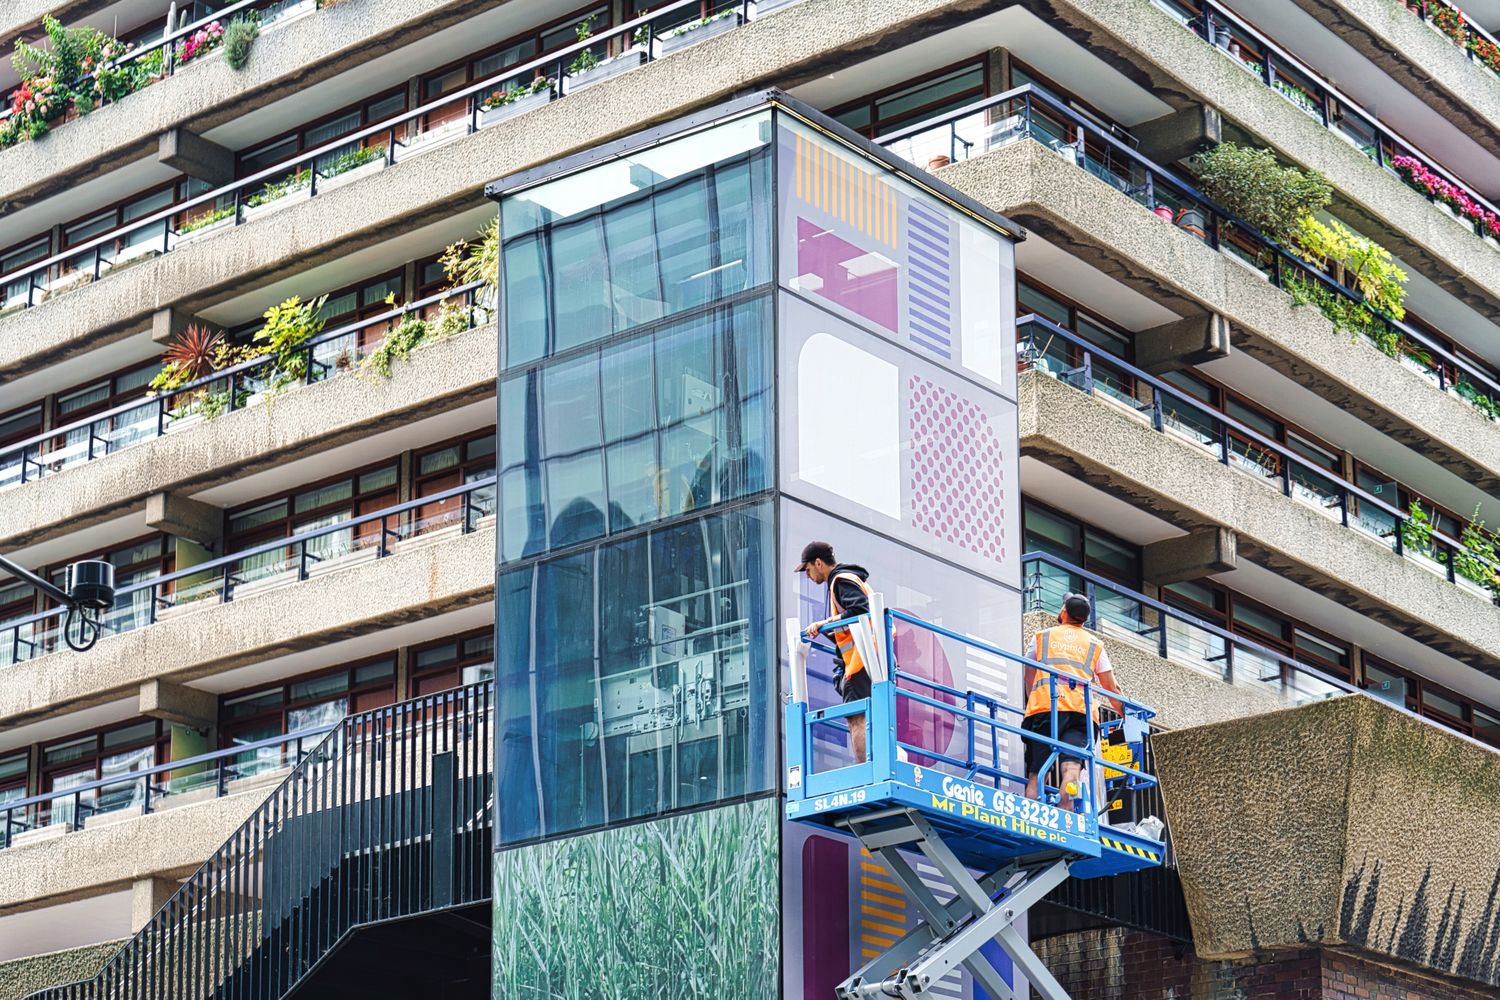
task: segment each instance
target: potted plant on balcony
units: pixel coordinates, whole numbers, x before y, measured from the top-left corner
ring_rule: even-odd
[[[660,54],[664,56],[733,29],[741,23],[741,15],[737,6],[676,27],[657,35],[660,45]]]
[[[257,217],[277,211],[310,197],[312,174],[311,168],[303,167],[282,180],[268,183],[245,201],[245,217],[247,221]]]
[[[216,51],[222,46],[225,29],[220,21],[216,20],[189,35],[177,44],[174,55],[176,63],[180,65],[201,59]]]
[[[1484,521],[1479,517],[1480,506],[1476,505],[1473,515],[1462,531],[1460,538],[1461,548],[1453,551],[1455,580],[1466,589],[1487,595],[1500,592],[1500,581],[1496,574],[1496,567],[1500,560],[1494,535],[1486,529]]]
[[[552,100],[554,95],[553,81],[546,77],[538,77],[525,86],[518,84],[498,90],[487,97],[481,105],[478,124],[483,128],[534,109]]]
[[[1433,542],[1434,523],[1418,501],[1412,500],[1409,505],[1407,518],[1403,520],[1400,526],[1402,548],[1406,556],[1430,571],[1446,578],[1447,572],[1445,563],[1440,560],[1438,552]]]
[[[385,147],[362,147],[342,153],[319,171],[320,178],[319,187],[321,193],[339,187],[363,177],[382,171],[387,163]]]
[[[176,245],[180,246],[226,228],[233,226],[235,211],[232,205],[221,207],[209,207],[198,215],[184,222],[177,230],[178,239]]]
[[[595,84],[643,65],[646,57],[646,48],[641,45],[636,45],[611,58],[600,60],[591,47],[580,50],[567,68],[565,91],[570,93]],[[594,15],[577,24],[575,31],[578,41],[585,41],[593,36]]]

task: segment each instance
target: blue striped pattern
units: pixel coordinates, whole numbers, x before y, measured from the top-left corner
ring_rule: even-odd
[[[950,223],[943,215],[911,202],[907,208],[905,233],[907,246],[909,335],[913,343],[945,359],[951,360],[953,323],[951,297]]]

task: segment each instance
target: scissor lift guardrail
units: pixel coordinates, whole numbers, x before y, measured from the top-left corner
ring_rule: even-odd
[[[993,939],[1045,1000],[1067,1000],[1067,994],[1012,925],[1065,878],[1093,878],[1159,866],[1166,852],[1163,842],[1099,822],[1116,792],[1155,786],[1155,777],[1126,764],[1102,759],[1099,741],[1119,733],[1138,760],[1154,711],[1070,674],[885,606],[879,594],[873,596],[870,614],[833,623],[822,631],[846,629],[873,682],[870,697],[815,710],[808,705],[807,648],[832,649],[808,638],[794,619],[786,622],[788,648],[792,651],[792,696],[785,719],[787,818],[850,833],[888,868],[916,905],[922,920],[897,943],[853,972],[835,991],[841,1000],[870,1000],[877,997],[923,998],[933,984],[961,965],[993,996],[1005,1000],[1015,995],[979,949]],[[1048,680],[1052,727],[1043,735],[1021,729],[1023,708],[971,690],[961,690],[900,670],[893,637],[899,623],[1036,670]],[[950,748],[903,743],[897,731],[897,699],[952,716],[964,734],[962,759]],[[1089,717],[1099,696],[1120,702],[1124,715],[1102,723],[1082,749],[1057,740],[1058,694],[1081,688]],[[850,716],[866,716],[867,760],[816,770],[813,733],[818,727],[847,729]],[[1012,790],[1027,778],[1001,768],[1000,743],[1011,736],[1049,748],[1036,801]],[[1061,789],[1044,780],[1061,755],[1082,762],[1082,787],[1070,811],[1058,807]],[[940,872],[955,896],[941,904],[901,851],[918,851]],[[987,762],[976,751],[988,744]]]

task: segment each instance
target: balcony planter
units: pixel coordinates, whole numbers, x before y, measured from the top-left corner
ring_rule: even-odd
[[[318,184],[319,193],[323,193],[362,178],[382,171],[387,165],[386,159],[383,157],[328,177],[320,177]]]
[[[1455,573],[1455,581],[1459,587],[1465,590],[1488,599],[1491,595],[1489,588],[1482,584],[1472,580],[1461,574]]]
[[[565,93],[572,93],[637,68],[645,61],[645,50],[637,46],[615,57],[601,62],[589,69],[569,74],[566,79]]]
[[[160,255],[162,251],[162,245],[159,236],[152,239],[123,247],[116,253],[111,262],[111,270],[142,261]]]
[[[429,152],[468,133],[468,122],[464,118],[446,122],[428,130],[411,136],[402,143],[404,157]]]
[[[185,232],[179,231],[175,245],[179,247],[213,233],[233,227],[235,220],[233,213],[212,222]]]
[[[1485,235],[1482,238],[1484,242],[1497,250],[1500,250],[1500,240],[1497,240],[1495,236]]]
[[[1429,380],[1433,378],[1432,372],[1417,360],[1401,352],[1398,358],[1399,363],[1404,367],[1424,378]]]
[[[83,269],[78,269],[66,273],[43,284],[42,288],[51,296],[94,280],[91,271]]]
[[[478,126],[484,128],[535,109],[553,100],[553,91],[549,88],[519,98],[499,106],[479,111]]]
[[[1408,546],[1405,550],[1406,557],[1428,571],[1445,579],[1447,578],[1447,567],[1437,560]]]
[[[1174,212],[1168,205],[1158,205],[1151,210],[1156,215],[1170,222],[1174,221]]]
[[[722,13],[704,22],[698,22],[672,30],[656,37],[660,47],[659,54],[665,56],[681,50],[720,34],[726,33],[741,24],[741,15],[737,10]]]
[[[262,12],[261,31],[274,27],[279,27],[291,22],[300,17],[313,12],[317,9],[317,0],[292,0],[292,2],[282,4],[278,10],[275,5]]]
[[[283,209],[307,200],[311,197],[311,187],[307,186],[286,193],[276,198],[255,206],[246,205],[243,210],[245,221],[272,214]]]
[[[1433,204],[1442,212],[1452,218],[1457,219],[1460,217],[1452,206],[1445,201],[1440,199],[1433,199]]]

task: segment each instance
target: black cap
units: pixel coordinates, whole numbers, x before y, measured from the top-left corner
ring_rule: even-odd
[[[831,565],[835,563],[833,549],[830,543],[823,541],[814,541],[808,543],[802,550],[800,563],[796,568],[795,572],[805,572],[808,566],[813,562],[820,559]]]
[[[1063,609],[1070,620],[1079,623],[1087,622],[1091,613],[1091,606],[1087,597],[1081,594],[1070,593],[1064,596]]]

